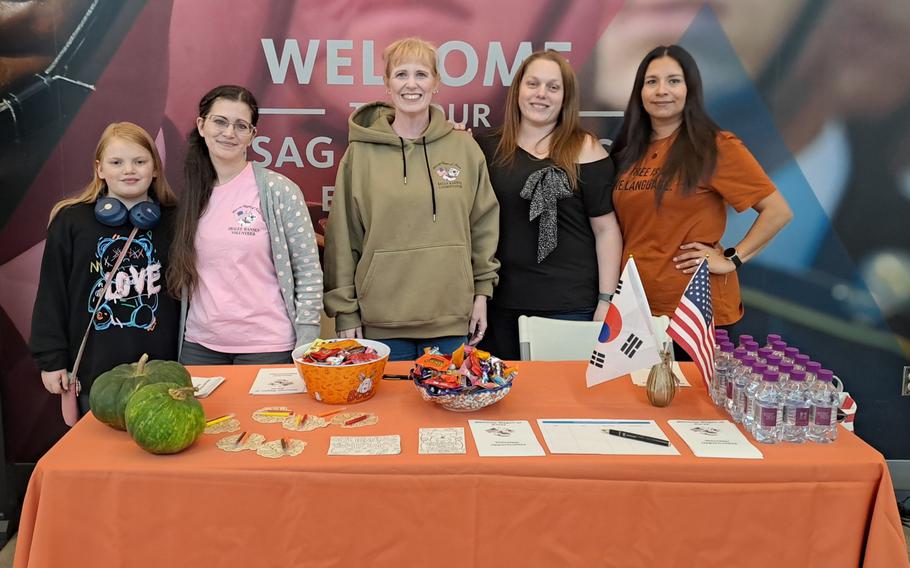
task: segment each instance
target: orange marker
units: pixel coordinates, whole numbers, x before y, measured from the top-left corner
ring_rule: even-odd
[[[338,409],[322,413],[317,415],[319,417],[325,417],[333,415],[343,411],[347,409],[345,408],[342,408]]]

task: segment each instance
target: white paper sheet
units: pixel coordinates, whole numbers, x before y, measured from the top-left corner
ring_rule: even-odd
[[[616,436],[608,434],[608,430],[612,429],[668,440],[661,428],[652,420],[608,419],[538,419],[538,424],[550,452],[554,454],[595,454],[618,455],[680,455],[679,451],[672,444],[665,446]]]
[[[213,377],[191,377],[193,386],[197,389],[195,395],[196,398],[204,398],[208,396],[219,386],[225,381],[224,377],[218,376]]]
[[[650,373],[650,368],[636,370],[630,374],[633,384],[642,387],[646,386],[649,373]],[[680,380],[679,386],[683,386],[687,387],[692,385],[687,380],[680,367],[679,362],[673,362],[672,367],[675,374]]]
[[[700,457],[746,459],[762,459],[763,455],[742,433],[735,424],[726,420],[668,420],[669,424],[689,446],[695,456]]]
[[[482,457],[517,456],[544,456],[545,452],[536,437],[529,422],[525,420],[511,421],[495,421],[469,420],[469,425],[478,450],[478,454]]]
[[[388,435],[384,436],[331,436],[328,455],[351,455],[355,456],[372,455],[396,455],[401,453],[400,440],[400,435]]]
[[[419,454],[466,454],[466,446],[464,428],[459,427],[455,428],[419,428]]]
[[[248,394],[257,395],[288,394],[306,393],[306,385],[295,368],[263,368],[259,370]]]

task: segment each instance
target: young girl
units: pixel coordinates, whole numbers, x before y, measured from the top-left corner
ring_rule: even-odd
[[[51,211],[32,323],[31,351],[40,369],[44,385],[52,394],[61,394],[77,387],[69,377],[92,312],[98,307],[77,374],[80,384],[78,400],[81,413],[87,412],[89,390],[96,377],[117,365],[137,361],[145,352],[153,359],[175,359],[177,354],[178,305],[166,292],[164,269],[173,232],[172,219],[176,198],[163,175],[162,164],[153,140],[145,130],[131,122],[111,123],[104,131],[96,149],[93,179],[78,196],[61,200]],[[136,222],[138,230],[100,303],[100,293]],[[156,223],[158,208],[162,215]]]
[[[314,231],[302,193],[295,184],[283,176],[247,161],[247,150],[254,140],[259,108],[252,94],[242,86],[224,85],[214,88],[200,100],[195,128],[191,131],[185,166],[186,183],[178,209],[177,229],[168,272],[172,293],[189,301],[180,361],[186,364],[259,364],[290,363],[293,348],[317,338],[322,300],[322,277]]]

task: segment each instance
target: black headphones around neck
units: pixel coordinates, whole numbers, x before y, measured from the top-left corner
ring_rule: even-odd
[[[134,227],[144,230],[154,229],[161,221],[161,213],[160,206],[152,200],[139,203],[128,209],[120,200],[110,197],[101,197],[96,202],[94,210],[96,220],[107,226],[116,227],[123,225],[128,219]]]

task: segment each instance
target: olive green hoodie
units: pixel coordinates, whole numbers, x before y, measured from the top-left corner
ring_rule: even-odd
[[[498,204],[489,181],[484,155],[469,133],[455,132],[438,108],[430,107],[430,124],[419,140],[403,140],[393,130],[394,109],[385,103],[371,103],[356,110],[349,119],[349,146],[340,163],[326,233],[325,264],[325,307],[328,315],[335,317],[338,331],[363,326],[366,338],[430,338],[466,334],[475,295],[492,296],[499,264],[494,255],[497,247],[499,224]]]

